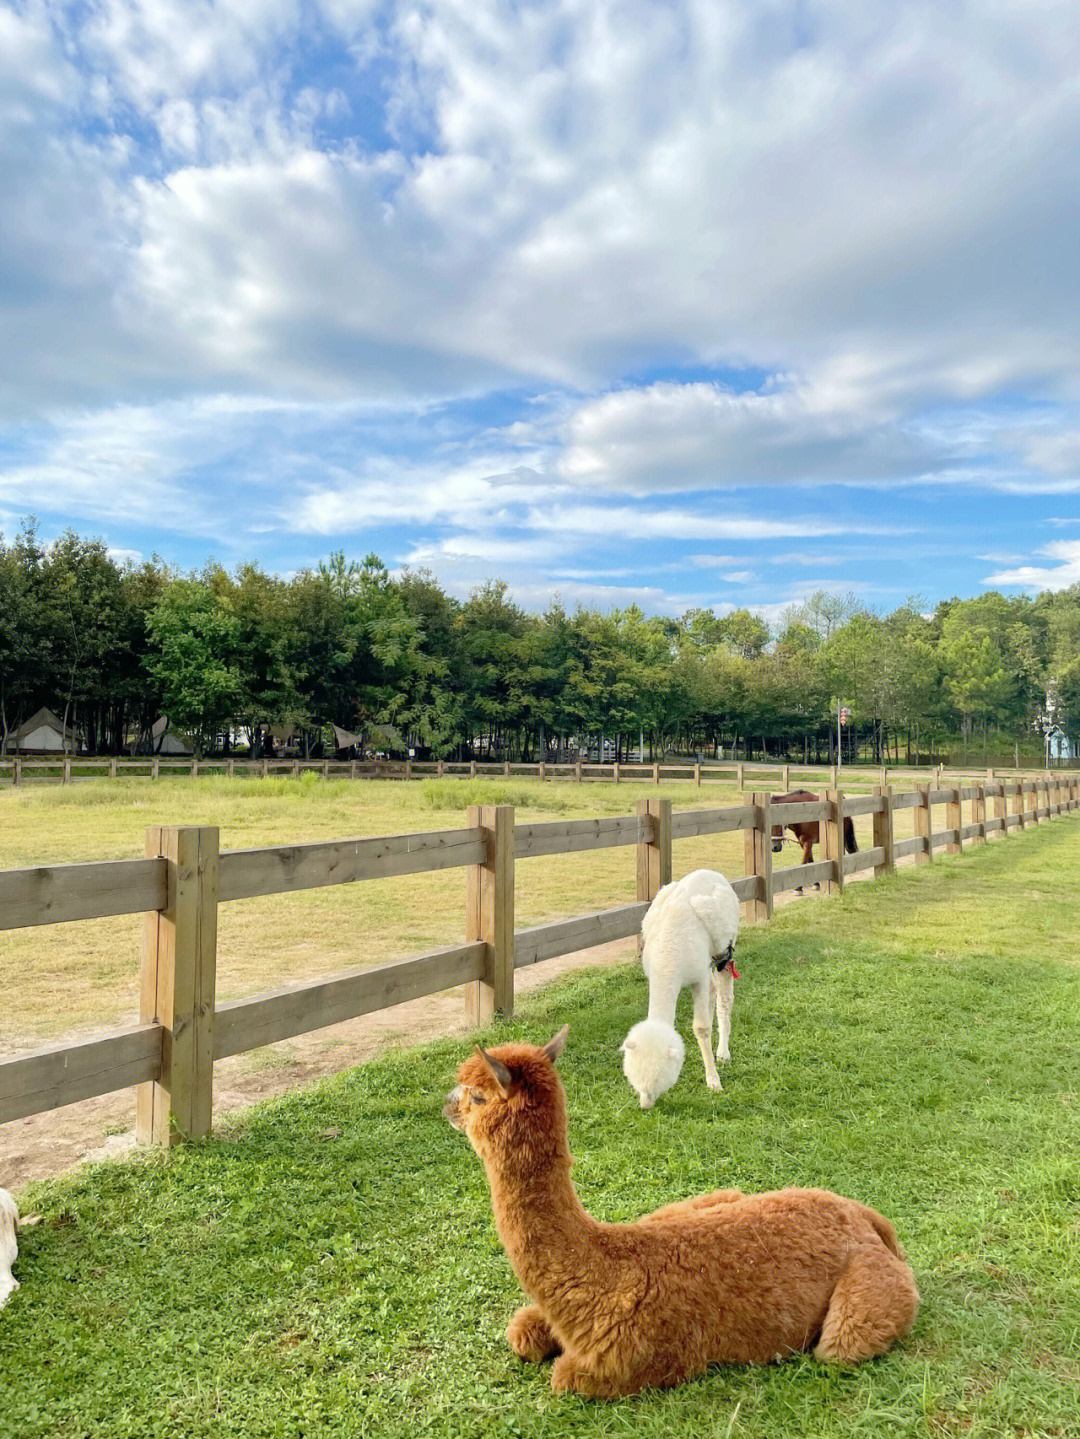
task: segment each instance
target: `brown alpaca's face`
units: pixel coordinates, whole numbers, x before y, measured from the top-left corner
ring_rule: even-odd
[[[485,1134],[498,1124],[499,1112],[504,1110],[514,1087],[504,1093],[479,1058],[472,1058],[461,1066],[458,1077],[459,1082],[448,1095],[442,1112],[454,1128],[464,1132],[478,1153],[482,1153]]]
[[[499,1052],[488,1054],[477,1046],[476,1053],[460,1066],[457,1086],[448,1094],[443,1113],[453,1127],[465,1133],[476,1152],[483,1155],[514,1105],[515,1098],[528,1090],[513,1068],[515,1050],[520,1060],[523,1048],[515,1047],[500,1051],[508,1063],[504,1063]],[[554,1062],[565,1044],[566,1032],[565,1028],[540,1050],[530,1048],[525,1052]]]

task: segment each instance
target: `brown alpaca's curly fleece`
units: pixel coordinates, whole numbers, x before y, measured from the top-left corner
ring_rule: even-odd
[[[531,1305],[518,1310],[506,1331],[509,1344],[522,1359],[537,1362],[556,1355],[551,1388],[610,1400],[650,1386],[672,1386],[718,1363],[768,1363],[811,1348],[817,1358],[851,1364],[883,1353],[912,1327],[920,1298],[890,1222],[863,1204],[823,1190],[791,1189],[745,1197],[737,1190],[722,1190],[665,1206],[633,1224],[600,1223],[586,1214],[571,1184],[565,1093],[553,1065],[565,1043],[566,1028],[543,1048],[511,1043],[486,1054],[480,1049],[462,1065],[443,1113],[468,1138],[486,1166],[498,1232]]]

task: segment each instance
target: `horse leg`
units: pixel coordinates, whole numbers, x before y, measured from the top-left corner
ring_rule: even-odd
[[[804,833],[800,838],[803,852],[802,865],[808,865],[813,863],[813,849],[815,840],[812,833]],[[820,890],[820,882],[816,881],[814,885],[815,890]]]

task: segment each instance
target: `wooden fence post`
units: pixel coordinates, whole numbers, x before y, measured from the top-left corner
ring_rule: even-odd
[[[117,762],[115,758],[110,758],[108,770],[108,775],[110,779],[115,779],[117,776]]]
[[[191,762],[190,771],[190,777],[194,779],[198,777],[198,759],[193,758]]]
[[[838,767],[834,763],[830,768],[830,787],[834,789],[837,785],[838,779]]]
[[[582,772],[583,762],[579,754],[575,764],[575,781],[580,784],[582,781]]]
[[[740,791],[744,791],[744,766],[743,762],[737,762],[736,779],[737,787]]]
[[[437,760],[436,773],[438,778],[443,778],[446,772],[445,761],[441,759]]]
[[[325,779],[329,779],[329,760],[324,758],[321,768],[322,777]]]
[[[945,847],[946,854],[953,854],[962,851],[962,842],[960,836],[960,830],[962,823],[962,805],[960,784],[950,787],[951,796],[946,805],[946,830],[956,830],[956,839],[948,842]]]
[[[697,788],[701,786],[701,763],[695,763],[694,768],[694,783]]]
[[[546,778],[546,764],[544,761],[540,761],[538,765],[538,778],[540,782],[545,782]]]
[[[931,863],[933,858],[932,839],[932,806],[930,800],[931,785],[927,783],[917,785],[920,797],[920,801],[913,812],[915,834],[925,840],[925,850],[915,854],[915,865]]]
[[[826,791],[825,799],[830,808],[828,816],[819,829],[823,836],[825,858],[834,863],[834,877],[826,881],[822,891],[827,894],[835,889],[839,892],[843,891],[844,881],[843,792],[837,788],[831,788]]]
[[[486,833],[487,855],[485,862],[467,867],[466,921],[468,941],[483,941],[487,947],[485,975],[465,986],[466,1023],[472,1026],[485,1026],[491,1023],[496,1012],[506,1017],[512,1016],[514,1005],[514,930],[515,926],[514,807],[505,805],[497,806],[484,805],[468,807],[468,825],[481,827]]]
[[[883,798],[883,809],[872,816],[873,826],[872,845],[884,849],[882,860],[874,869],[874,876],[893,872],[895,868],[894,847],[894,832],[892,798],[891,788],[882,784],[874,788],[874,793]]]
[[[1026,827],[1025,812],[1024,780],[1015,781],[1013,789],[1013,813],[1019,817],[1018,829],[1022,830]]]
[[[653,781],[654,785],[659,785],[660,781],[659,770],[660,767],[658,763],[654,763],[653,768]]]
[[[260,774],[262,778],[267,778],[269,773],[269,763],[268,759],[264,757],[261,762]]]
[[[215,827],[153,827],[146,832],[147,857],[164,856],[168,868],[167,908],[145,915],[140,992],[140,1022],[161,1024],[164,1028],[161,1078],[138,1086],[136,1135],[139,1142],[171,1145],[183,1139],[198,1139],[209,1133],[212,1125],[213,1054],[219,861],[219,830]]]
[[[784,764],[782,772],[782,788],[784,793],[790,792],[790,765]]]
[[[226,767],[226,774],[228,778],[233,779],[235,772],[235,759],[231,757],[227,760]]]
[[[503,770],[504,779],[510,777],[510,765],[509,761],[504,761]]]
[[[620,766],[618,762],[614,762],[612,767],[613,771],[613,781],[616,785],[620,783]]]
[[[1006,789],[1004,782],[995,781],[993,787],[995,791],[993,798],[993,817],[1002,821],[1000,829],[996,832],[1003,836],[1007,834],[1006,816],[1007,812]]]
[[[469,774],[471,778],[475,778],[477,774],[477,763],[475,759],[471,759],[469,765]]]
[[[985,844],[987,836],[986,829],[986,802],[985,798],[986,788],[985,783],[979,783],[975,786],[976,792],[972,805],[972,822],[979,826],[975,839],[975,844]]]
[[[71,762],[70,757],[65,756],[63,761],[62,782],[64,784],[70,783],[71,777]]]
[[[765,922],[773,913],[771,824],[769,819],[771,796],[768,791],[755,791],[748,797],[755,810],[754,826],[744,830],[744,870],[747,875],[753,875],[759,880],[759,894],[745,903],[745,916],[751,922]]]
[[[13,762],[13,785],[17,786],[21,784],[22,768],[22,761],[20,757],[16,756]]]
[[[669,799],[652,798],[638,801],[636,807],[637,816],[651,818],[651,839],[637,844],[637,898],[639,902],[651,903],[662,886],[672,881],[672,826],[671,821],[672,805]]]

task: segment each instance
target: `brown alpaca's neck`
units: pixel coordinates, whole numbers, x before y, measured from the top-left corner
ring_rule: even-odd
[[[553,1321],[558,1322],[569,1275],[586,1267],[599,1227],[580,1203],[570,1178],[571,1157],[564,1137],[552,1140],[543,1152],[529,1146],[515,1147],[511,1153],[489,1155],[485,1159],[497,1229],[522,1286],[530,1296],[540,1303]],[[566,1314],[565,1321],[572,1325],[573,1316]]]

